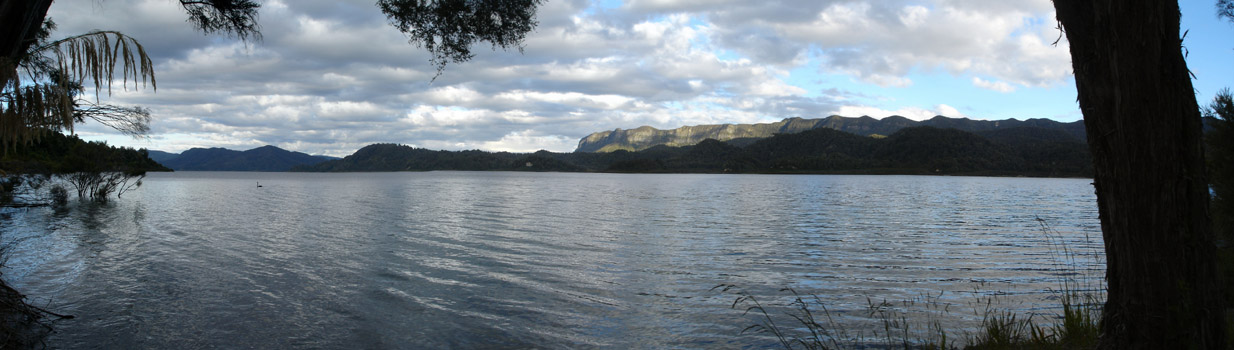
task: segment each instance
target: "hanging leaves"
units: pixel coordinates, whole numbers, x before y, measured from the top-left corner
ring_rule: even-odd
[[[131,133],[148,131],[149,112],[143,109],[104,106],[100,110],[98,102],[103,91],[110,95],[118,80],[121,88],[127,91],[131,83],[134,90],[147,87],[157,90],[152,61],[142,46],[134,39],[116,31],[97,31],[46,43],[30,49],[21,62],[0,62],[0,80],[6,83],[0,87],[0,142],[5,150],[18,142],[33,142],[43,130],[72,130],[74,123],[90,117],[107,125],[127,126],[122,132]],[[78,95],[84,93],[87,83],[94,88],[94,102],[79,101]],[[79,103],[91,104],[94,110],[87,109],[88,113],[74,113]],[[23,77],[32,83],[23,84]],[[27,74],[19,74],[19,67]]]

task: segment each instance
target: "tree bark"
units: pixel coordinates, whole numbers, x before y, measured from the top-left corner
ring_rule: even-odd
[[[43,24],[52,0],[0,0],[0,69],[11,69],[15,68],[20,59],[34,42],[34,35],[38,33]],[[11,77],[0,71],[0,87],[5,86]]]
[[[1225,347],[1223,299],[1217,281],[1214,239],[1208,216],[1209,197],[1202,154],[1200,114],[1179,38],[1180,12],[1175,1],[1054,0],[1057,16],[1069,40],[1080,108],[1084,116],[1089,146],[1094,160],[1094,181],[1107,258],[1108,299],[1102,315],[1100,349],[1160,349],[1177,348],[1212,349]]]

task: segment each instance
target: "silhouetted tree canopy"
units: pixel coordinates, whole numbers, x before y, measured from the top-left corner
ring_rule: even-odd
[[[432,54],[431,62],[436,65],[439,75],[448,62],[461,63],[472,58],[471,48],[476,42],[483,41],[491,43],[493,48],[500,47],[504,49],[515,47],[522,51],[521,45],[526,35],[536,26],[535,13],[542,0],[379,0],[377,4],[383,13],[387,15],[391,24],[410,37],[410,42],[425,48]]]
[[[5,68],[7,80],[0,88],[0,146],[6,151],[19,142],[29,143],[48,131],[72,130],[73,124],[92,119],[130,135],[140,136],[149,131],[150,114],[148,110],[138,107],[108,105],[101,102],[101,92],[111,93],[114,83],[118,78],[123,88],[128,89],[131,79],[135,90],[138,86],[155,88],[153,64],[142,46],[133,39],[117,32],[97,31],[52,41],[48,38],[57,25],[48,19],[33,37],[33,42],[19,58],[16,66]],[[93,99],[86,92],[86,85],[93,86]]]
[[[1234,189],[1234,100],[1229,89],[1225,88],[1220,91],[1211,103],[1205,110],[1205,115],[1208,119],[1211,129],[1205,136],[1207,155],[1207,164],[1210,176],[1209,180],[1214,192],[1213,204],[1212,208],[1215,227],[1219,234],[1228,240],[1234,237]]]
[[[257,23],[257,17],[260,4],[250,0],[179,0],[189,17],[188,21],[196,28],[207,34],[219,32],[244,40],[250,38],[261,39],[260,29]]]

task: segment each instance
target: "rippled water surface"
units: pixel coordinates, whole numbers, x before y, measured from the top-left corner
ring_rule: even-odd
[[[758,347],[771,344],[766,338],[738,334],[757,319],[730,308],[735,295],[711,289],[720,284],[733,285],[771,304],[788,298],[782,287],[819,296],[837,316],[861,314],[870,300],[908,300],[929,294],[954,307],[958,322],[974,322],[971,301],[994,294],[1018,310],[1048,310],[1060,277],[1073,273],[1054,258],[1038,217],[1057,231],[1054,237],[1080,253],[1100,250],[1100,235],[1091,180],[951,177],[871,176],[655,175],[465,172],[322,174],[183,172],[151,174],[140,189],[106,205],[77,203],[61,209],[45,208],[0,213],[0,239],[12,246],[4,276],[37,303],[78,318],[59,321],[47,344],[54,348],[639,348]]]

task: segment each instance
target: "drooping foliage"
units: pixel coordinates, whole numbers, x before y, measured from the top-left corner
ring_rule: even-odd
[[[257,22],[257,17],[260,4],[250,0],[179,0],[189,17],[188,21],[196,28],[200,30],[205,34],[221,33],[244,40],[261,38],[260,28]]]
[[[409,41],[424,48],[432,54],[431,63],[435,65],[439,76],[448,62],[461,63],[474,57],[471,51],[472,44],[483,41],[491,43],[493,48],[508,49],[512,47],[522,50],[522,43],[526,36],[537,24],[535,16],[540,0],[379,0],[377,4],[393,26],[409,36]]]
[[[46,131],[71,131],[74,124],[89,118],[131,135],[144,135],[149,129],[150,111],[140,107],[107,105],[100,102],[102,93],[111,94],[118,78],[123,89],[140,87],[156,88],[152,61],[137,41],[121,33],[112,31],[97,31],[52,41],[48,39],[55,28],[55,22],[47,20],[37,36],[38,44],[30,46],[15,66],[2,67],[6,78],[0,89],[0,143],[6,152],[19,142],[28,143],[35,140]],[[87,96],[87,85],[93,89],[93,99]]]
[[[0,0],[0,145],[6,151],[19,143],[30,143],[45,131],[72,131],[73,125],[89,118],[133,136],[145,135],[149,131],[150,111],[141,107],[101,104],[100,94],[105,89],[110,95],[115,79],[120,79],[125,90],[131,78],[134,84],[156,88],[152,62],[141,45],[132,38],[115,31],[96,31],[51,42],[50,35],[56,24],[46,17],[51,0],[23,1]],[[207,34],[221,33],[244,40],[261,38],[256,16],[261,5],[251,0],[179,0],[192,26]],[[93,87],[94,99],[82,98],[89,86]]]

